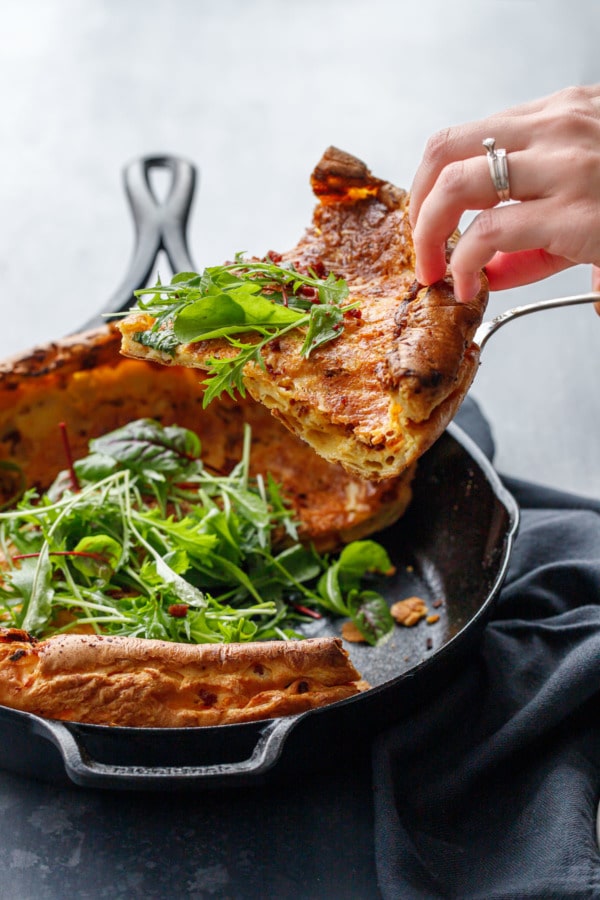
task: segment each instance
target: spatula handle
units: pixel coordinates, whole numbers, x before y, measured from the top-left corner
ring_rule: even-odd
[[[484,321],[477,330],[474,337],[474,343],[478,345],[481,351],[489,338],[501,327],[508,322],[527,314],[552,308],[563,307],[587,303],[600,303],[600,292],[589,292],[591,293],[556,298],[516,307],[499,314],[490,320]]]

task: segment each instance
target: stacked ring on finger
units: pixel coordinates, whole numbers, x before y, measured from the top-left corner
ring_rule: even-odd
[[[482,144],[486,149],[489,168],[493,184],[500,201],[503,202],[510,200],[510,185],[509,180],[507,154],[505,149],[495,149],[495,138],[489,138],[483,139]]]

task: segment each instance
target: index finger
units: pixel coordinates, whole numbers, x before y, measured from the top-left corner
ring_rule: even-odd
[[[482,142],[487,136],[496,138],[498,145],[514,151],[523,149],[527,139],[523,136],[530,134],[526,125],[524,129],[522,119],[514,115],[498,114],[482,121],[469,123],[444,129],[433,135],[428,141],[420,164],[415,175],[411,189],[409,215],[411,225],[414,230],[423,203],[433,187],[443,169],[449,164],[484,154]]]
[[[563,89],[545,97],[508,108],[483,119],[444,129],[431,137],[426,145],[422,161],[418,168],[412,185],[409,215],[411,226],[415,227],[423,201],[429,193],[443,168],[448,164],[479,155],[484,137],[495,137],[498,146],[512,152],[525,149],[537,137],[540,113],[547,109],[559,111],[573,103],[580,103],[582,96],[597,103],[598,85],[590,85]]]

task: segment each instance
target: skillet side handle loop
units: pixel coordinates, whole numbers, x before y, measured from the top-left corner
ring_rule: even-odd
[[[182,271],[196,271],[187,246],[187,226],[196,184],[196,168],[189,162],[173,156],[163,155],[136,159],[126,166],[123,173],[124,184],[135,228],[135,243],[132,257],[123,280],[101,311],[77,331],[81,331],[107,324],[106,314],[123,312],[129,309],[135,301],[134,292],[145,287],[156,263],[160,251],[164,250],[174,273]],[[151,174],[160,170],[169,172],[171,181],[165,198],[162,202],[157,197],[151,183]]]
[[[83,787],[134,790],[169,790],[226,786],[245,783],[249,778],[253,781],[269,772],[279,760],[286,740],[301,716],[292,716],[268,721],[261,730],[253,751],[249,757],[238,762],[197,766],[158,766],[154,767],[107,764],[92,759],[80,742],[77,735],[64,722],[43,719],[33,716],[32,727],[34,732],[51,741],[57,748],[62,758],[66,773],[73,783]]]

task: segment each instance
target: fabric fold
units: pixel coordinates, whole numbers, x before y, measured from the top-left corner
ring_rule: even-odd
[[[477,653],[446,689],[412,717],[376,739],[373,752],[376,857],[379,885],[384,898],[455,898],[459,900],[517,900],[524,898],[600,898],[600,856],[594,830],[600,783],[600,502],[507,478],[502,479],[521,507],[521,524],[506,580]],[[458,422],[491,456],[494,450],[489,428],[475,404],[468,400]]]

